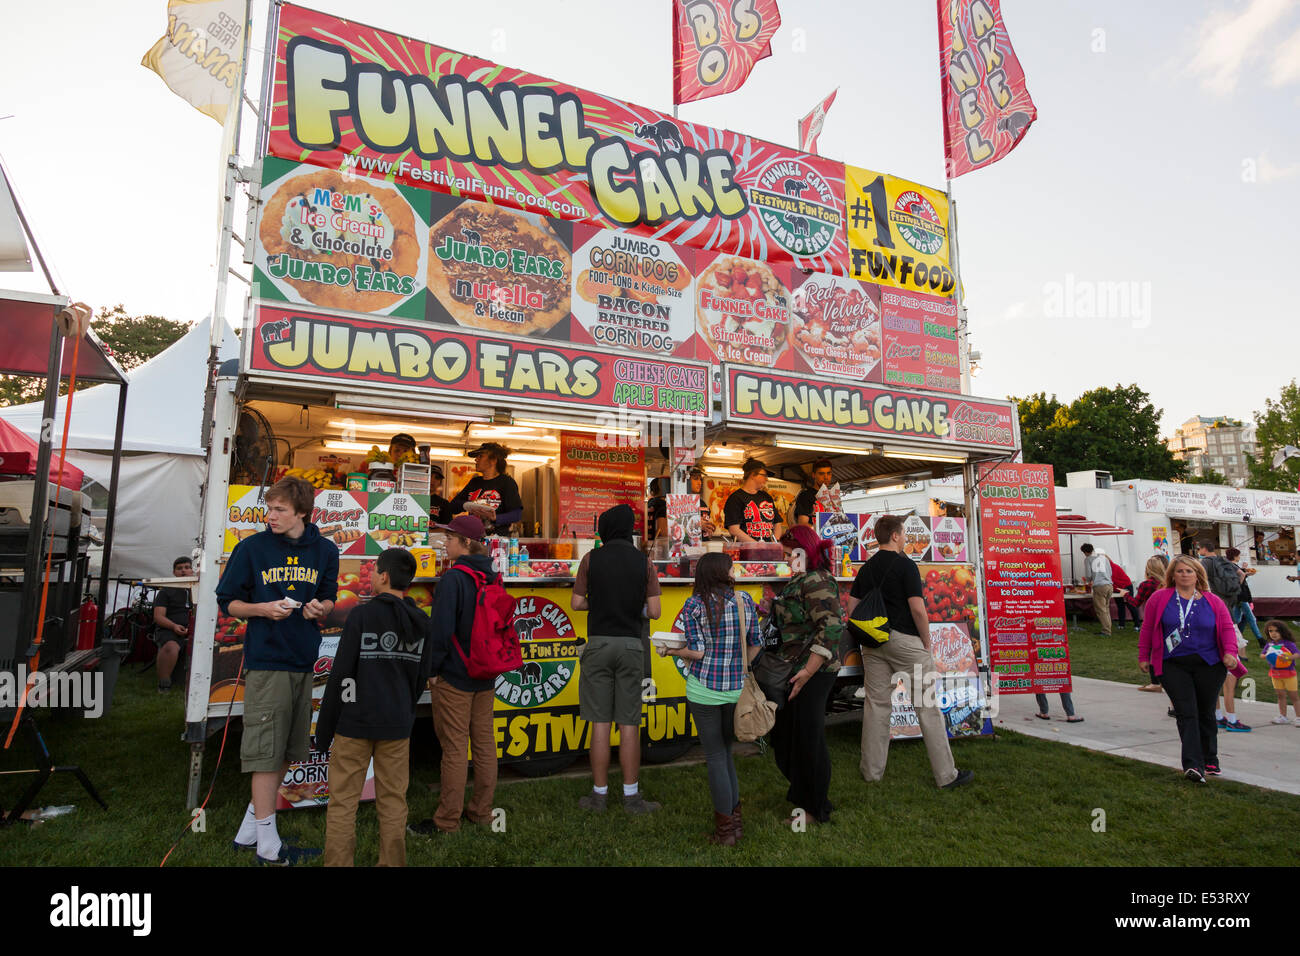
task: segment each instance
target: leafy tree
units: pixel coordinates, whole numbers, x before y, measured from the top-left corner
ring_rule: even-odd
[[[101,308],[91,327],[121,366],[128,371],[137,367],[166,349],[186,333],[191,327],[189,323],[177,322],[156,315],[129,316],[122,304],[108,308]],[[0,406],[26,403],[40,399],[44,392],[44,377],[36,378],[0,375]],[[60,394],[67,394],[67,380],[60,384]],[[91,387],[92,382],[77,387]]]
[[[1264,412],[1255,411],[1259,460],[1250,462],[1250,488],[1295,492],[1300,481],[1300,458],[1291,458],[1275,469],[1272,465],[1274,454],[1280,449],[1288,445],[1300,447],[1300,387],[1295,379],[1283,387],[1278,401],[1266,398]]]
[[[1196,476],[1189,471],[1184,479],[1187,483],[1210,484],[1223,486],[1227,486],[1231,484],[1228,478],[1223,474],[1211,469],[1206,469],[1201,476]]]
[[[1173,456],[1159,436],[1159,422],[1163,412],[1153,406],[1147,393],[1135,385],[1117,385],[1112,388],[1103,387],[1087,391],[1067,406],[1041,392],[1024,399],[1011,399],[1020,402],[1022,443],[1025,461],[1052,464],[1057,482],[1063,484],[1067,473],[1094,469],[1108,471],[1117,478],[1144,478],[1156,480],[1183,479],[1185,466]]]

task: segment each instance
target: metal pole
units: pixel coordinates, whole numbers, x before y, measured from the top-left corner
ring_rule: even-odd
[[[994,692],[989,633],[989,622],[986,597],[982,553],[982,534],[979,493],[977,484],[978,476],[978,464],[968,463],[963,468],[963,479],[965,487],[965,499],[967,518],[967,537],[974,569],[979,620],[980,665],[989,676],[989,699],[985,707],[994,707],[993,696]]]
[[[105,611],[108,586],[108,577],[111,560],[115,522],[115,511],[119,485],[120,465],[126,408],[128,384],[124,381],[119,384],[119,393],[106,516],[99,591],[98,596],[99,615],[97,641],[103,641],[103,632],[106,615]]]
[[[47,532],[49,495],[49,474],[52,455],[53,433],[62,364],[63,339],[56,326],[56,318],[52,313],[49,324],[50,344],[44,401],[38,440],[38,452],[35,475],[30,522],[30,535],[25,558],[20,619],[19,639],[27,641],[29,646],[39,632],[41,622],[35,621],[38,611],[38,598],[42,551],[45,545]]]
[[[201,747],[206,737],[206,724],[214,660],[217,607],[215,592],[221,568],[229,481],[229,458],[238,412],[235,400],[235,377],[222,377],[217,379],[212,436],[203,507],[203,518],[199,552],[194,567],[199,579],[198,595],[193,618],[193,647],[187,692],[185,740],[195,746],[187,792],[187,809],[198,805],[202,758]]]

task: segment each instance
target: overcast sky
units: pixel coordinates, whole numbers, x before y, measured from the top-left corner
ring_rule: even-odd
[[[1099,385],[1137,382],[1163,410],[1162,434],[1196,413],[1249,417],[1300,372],[1295,277],[1300,268],[1296,218],[1300,203],[1300,0],[1050,0],[1003,0],[1003,13],[1041,117],[1009,159],[956,180],[961,265],[974,347],[983,353],[973,391],[993,397],[1047,390],[1066,400]],[[0,150],[67,293],[96,306],[123,303],[128,311],[193,321],[212,310],[219,127],[169,92],[138,60],[166,28],[165,0],[45,0],[10,12],[1,44]],[[943,188],[935,7],[929,0],[781,0],[783,23],[772,50],[740,92],[681,107],[682,118],[794,145],[796,120],[834,87],[841,89],[819,144],[823,155]],[[311,6],[644,105],[671,109],[670,11],[665,0],[456,0],[314,0]],[[34,288],[31,278],[0,276],[0,286]]]

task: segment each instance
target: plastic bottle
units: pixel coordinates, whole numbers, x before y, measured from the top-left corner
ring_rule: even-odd
[[[841,576],[846,577],[852,576],[852,569],[850,556],[850,552],[848,548],[844,548],[842,556],[842,567]]]
[[[523,564],[530,561],[529,551],[526,545],[520,545],[518,556],[519,563]]]

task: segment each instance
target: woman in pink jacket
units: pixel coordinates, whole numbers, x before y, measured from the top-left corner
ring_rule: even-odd
[[[1240,668],[1237,639],[1230,612],[1222,600],[1210,592],[1205,570],[1199,561],[1184,555],[1173,557],[1166,574],[1165,587],[1152,594],[1146,605],[1139,646],[1139,667],[1161,678],[1161,684],[1173,705],[1182,744],[1182,764],[1186,778],[1194,782],[1205,784],[1207,775],[1219,775],[1215,703],[1227,670]]]

